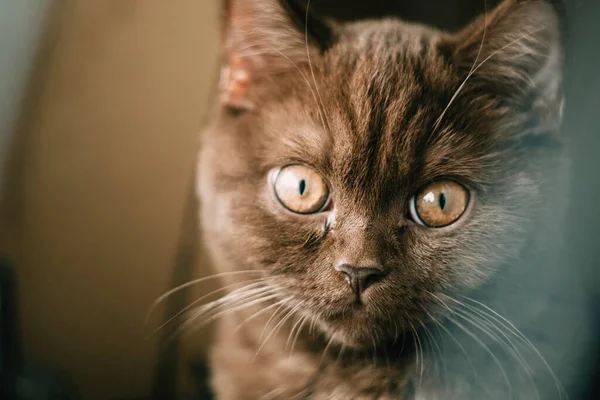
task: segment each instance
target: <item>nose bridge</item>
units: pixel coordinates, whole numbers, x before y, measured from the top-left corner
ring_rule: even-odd
[[[382,252],[383,235],[372,222],[370,222],[365,219],[359,219],[347,222],[339,233],[341,237],[338,263],[352,265],[358,267],[370,267],[381,268],[383,263]]]
[[[338,233],[340,236],[338,258],[334,267],[346,281],[355,295],[357,303],[361,303],[362,293],[370,287],[383,279],[387,274],[387,270],[383,258],[384,238],[382,234],[381,229],[377,229],[379,224],[375,224],[371,221],[360,219],[350,219]]]

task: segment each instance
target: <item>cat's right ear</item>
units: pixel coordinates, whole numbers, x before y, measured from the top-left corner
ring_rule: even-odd
[[[224,106],[238,110],[251,110],[257,106],[255,92],[266,80],[273,80],[278,74],[291,68],[301,68],[309,62],[310,57],[316,56],[327,48],[332,37],[332,31],[329,24],[311,14],[300,0],[225,0],[225,17],[223,22],[224,56],[220,85],[221,102]]]
[[[562,102],[562,73],[563,65],[562,42],[562,26],[559,14],[559,0],[504,0],[493,10],[477,19],[455,37],[456,52],[455,61],[465,78],[463,91],[472,90],[476,93],[494,93],[504,100],[503,105],[508,104],[529,112],[535,125],[550,130],[555,130],[560,121]]]

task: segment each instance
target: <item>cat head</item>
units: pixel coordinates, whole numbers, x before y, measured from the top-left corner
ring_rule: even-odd
[[[313,318],[322,332],[351,347],[372,346],[373,340],[386,341],[443,311],[442,295],[474,289],[498,273],[523,249],[544,204],[544,183],[561,141],[558,129],[562,104],[561,81],[562,59],[558,16],[549,2],[538,0],[509,0],[474,21],[455,35],[393,19],[342,24],[316,17],[295,2],[271,0],[229,0],[224,25],[224,55],[218,111],[204,135],[200,158],[198,191],[202,202],[202,220],[206,239],[218,267],[225,270],[263,270],[280,299],[300,314]]]

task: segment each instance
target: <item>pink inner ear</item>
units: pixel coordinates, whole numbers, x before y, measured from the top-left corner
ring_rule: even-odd
[[[260,90],[259,85],[264,84],[265,80],[284,71],[306,63],[309,57],[308,52],[318,50],[311,41],[308,49],[304,30],[299,30],[284,8],[281,0],[226,0],[227,18],[224,24],[224,35],[225,65],[222,70],[220,81],[221,103],[226,106],[243,110],[253,109],[256,105],[252,101]]]
[[[243,57],[232,57],[227,65],[222,68],[220,80],[221,96],[221,103],[232,108],[250,110],[255,107],[247,98],[247,93],[251,82],[251,78],[247,63],[245,63]]]

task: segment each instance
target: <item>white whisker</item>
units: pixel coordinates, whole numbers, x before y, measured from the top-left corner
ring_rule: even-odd
[[[305,323],[309,320],[309,317],[307,316],[303,316],[301,320],[303,321],[301,323],[297,330],[292,342],[290,350],[290,354],[292,354],[294,350],[295,346],[301,331],[302,331],[303,328]]]
[[[260,310],[246,318],[237,326],[235,327],[233,331],[234,333],[238,331],[245,324],[256,318],[261,314],[271,309],[284,303],[287,300],[282,300],[272,304],[267,307],[261,308]]]
[[[409,322],[411,329],[413,333],[413,340],[415,347],[416,368],[419,369],[420,366],[420,372],[419,385],[417,386],[421,387],[423,374],[423,368],[424,370],[421,349],[420,345],[420,341],[418,337],[418,334],[412,323]]]
[[[503,325],[498,326],[493,322],[489,316],[477,309],[461,302],[449,296],[445,296],[450,300],[454,302],[463,309],[456,308],[456,311],[464,314],[463,318],[476,326],[501,345],[506,345],[499,336],[492,332],[490,332],[490,329],[495,329],[501,335],[502,335],[511,347],[517,358],[521,361],[523,365],[530,374],[532,372],[529,365],[527,363],[512,340],[507,336],[501,328]],[[481,320],[481,323],[487,326],[487,327],[476,324],[475,319]],[[468,321],[470,317],[473,321]]]
[[[277,298],[276,288],[266,288],[267,290],[261,292],[243,295],[238,293],[235,297],[225,297],[199,308],[192,317],[187,320],[177,329],[173,333],[168,341],[172,340],[178,335],[185,331],[195,324],[196,328],[203,327],[216,320],[224,316],[244,309],[260,303],[275,299]]]
[[[484,304],[466,296],[461,296],[466,300],[474,303],[485,309],[494,315],[488,315],[489,317],[494,319],[499,323],[508,328],[512,333],[523,341],[540,359],[548,370],[552,377],[556,385],[559,392],[559,399],[562,399],[562,395],[564,391],[560,382],[556,376],[553,370],[541,353],[525,335],[511,322],[500,314]]]
[[[314,315],[311,322],[310,326],[309,331],[311,334],[314,334],[314,329],[317,322],[317,316]]]
[[[268,341],[279,329],[296,311],[297,309],[301,307],[303,303],[301,302],[289,310],[287,314],[283,317],[279,323],[275,325],[275,326],[260,345],[253,359],[256,358],[262,349]],[[289,297],[285,303],[284,301],[284,305],[293,298],[294,297]]]
[[[244,287],[245,290],[250,286],[260,286],[265,281],[272,278],[259,278],[244,282],[239,282],[221,287],[206,294],[195,300],[160,325],[153,333],[157,333],[158,331],[162,329],[177,318],[207,298],[219,292],[226,290],[231,287],[233,287],[247,282],[253,283]]]
[[[334,332],[331,336],[331,337],[327,343],[322,353],[321,358],[319,364],[319,369],[321,366],[326,356],[327,352],[329,348],[333,342],[337,333],[338,332]]]
[[[221,305],[217,312],[214,312],[210,317],[202,319],[200,326],[205,326],[214,321],[220,318],[225,315],[244,309],[256,304],[277,298],[277,294],[273,294],[273,292],[267,292],[265,293],[259,293],[243,299],[237,301],[236,306]],[[194,322],[191,318],[189,321]]]
[[[520,36],[507,44],[498,49],[494,51],[488,56],[480,63],[468,73],[466,77],[456,91],[443,111],[440,116],[436,121],[434,125],[434,131],[438,129],[440,125],[443,118],[447,112],[449,108],[458,96],[471,76],[481,68],[485,64],[496,55],[510,47],[521,42],[521,41],[525,39],[530,38],[536,33],[545,28],[541,27],[532,32],[524,33]]]
[[[315,86],[314,90],[305,74],[302,71],[295,62],[277,48],[272,47],[272,49],[291,63],[302,77],[306,83],[312,95],[317,107],[320,116],[321,122],[325,130],[326,126],[326,121],[323,108],[320,104],[319,99],[315,93],[315,88],[318,92],[318,88]],[[315,84],[316,85],[316,81]]]
[[[244,270],[242,271],[238,271],[226,272],[215,274],[197,279],[187,282],[170,290],[166,292],[155,300],[151,306],[149,311],[146,317],[146,323],[157,306],[161,303],[167,298],[175,293],[191,286],[196,285],[209,280],[233,275],[252,274],[259,274],[264,272],[264,270]]]
[[[289,334],[285,347],[285,351],[287,351],[288,348],[291,340],[293,339],[296,329],[300,327],[302,322],[305,318],[305,317],[303,314],[301,317],[297,319],[297,320],[292,327]],[[291,350],[290,353],[291,355]]]
[[[502,347],[507,349],[509,354],[514,357],[517,362],[519,362],[525,371],[527,377],[536,393],[536,398],[539,400],[539,393],[532,376],[531,368],[522,355],[510,340],[499,328],[494,325],[487,325],[494,328],[506,338],[512,348],[507,345],[503,340],[480,321],[477,320],[477,316],[470,315],[463,310],[455,309],[455,314],[483,332]]]
[[[484,14],[483,18],[484,22],[484,27],[480,44],[478,52],[469,72],[466,77],[461,84],[457,89],[451,98],[449,102],[441,114],[435,122],[433,130],[436,131],[440,124],[447,111],[466,83],[475,70],[483,49],[484,44],[487,30],[487,4],[485,0],[484,1]]]
[[[446,382],[447,378],[447,374],[445,360],[440,347],[437,342],[432,332],[428,328],[425,324],[421,323],[422,328],[429,339],[433,361],[438,375],[443,380],[441,381]],[[440,367],[436,359],[435,354],[435,349],[437,349],[439,356],[439,360],[442,364],[443,372],[443,377],[440,371]]]
[[[311,3],[311,0],[307,0],[307,3],[305,19],[305,41],[306,51],[309,67],[312,77],[313,82],[319,99],[321,111],[322,115],[324,115],[324,105],[316,80],[315,74],[310,55],[308,40],[308,27],[309,11]],[[324,129],[328,129],[327,119],[324,116],[323,127]]]
[[[229,309],[239,306],[240,304],[245,305],[244,302],[250,301],[263,296],[275,295],[277,291],[276,288],[268,286],[255,288],[256,284],[252,284],[234,291],[214,301],[197,308],[193,313],[193,314],[182,326],[187,326],[197,322],[198,320],[202,319],[203,324],[205,325],[207,320],[213,320],[214,316],[219,314]]]
[[[266,332],[266,330],[271,322],[276,316],[279,312],[281,310],[285,307],[285,302],[282,302],[278,308],[274,311],[265,324],[258,339],[259,343],[261,341],[263,337]]]
[[[496,356],[482,340],[476,335],[466,327],[458,321],[450,316],[445,316],[448,320],[458,327],[469,336],[485,350],[493,359],[506,382],[509,393],[509,398],[512,399],[513,397],[513,389],[507,374],[502,365]],[[438,300],[451,314],[455,314],[453,310],[443,301],[433,293],[429,292],[432,296]]]
[[[451,339],[459,348],[465,356],[465,357],[467,361],[470,365],[476,378],[478,377],[478,373],[469,356],[465,349],[454,335],[439,321],[428,312],[427,313],[428,315],[431,320],[440,328],[445,331],[445,332]]]

